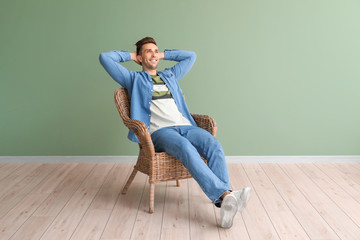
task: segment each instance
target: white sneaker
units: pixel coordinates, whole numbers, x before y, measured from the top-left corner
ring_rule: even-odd
[[[238,211],[242,212],[246,206],[249,200],[251,194],[251,190],[250,186],[239,191],[233,191],[234,194],[237,200],[238,206]]]
[[[226,195],[224,199],[221,204],[220,215],[220,220],[222,229],[223,228],[230,228],[233,224],[233,220],[238,210],[238,204],[237,199],[233,193],[229,193],[231,194]]]

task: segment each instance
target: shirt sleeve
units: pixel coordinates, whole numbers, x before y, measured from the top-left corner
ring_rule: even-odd
[[[100,54],[99,59],[101,64],[113,79],[117,82],[123,87],[129,89],[132,83],[133,76],[133,72],[124,67],[120,64],[118,63],[130,61],[131,59],[130,53],[127,51],[108,51],[110,52],[105,52]]]
[[[165,54],[164,59],[165,60],[177,61],[178,63],[173,66],[174,67],[167,69],[169,70],[175,75],[175,79],[178,81],[182,78],[189,72],[193,65],[196,59],[196,54],[195,52],[179,50],[165,50],[164,53]]]

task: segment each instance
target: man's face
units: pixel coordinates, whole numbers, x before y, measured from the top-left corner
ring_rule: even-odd
[[[142,67],[146,70],[146,69],[151,70],[156,70],[157,67],[159,62],[159,52],[158,48],[155,44],[151,43],[146,43],[148,44],[144,44],[141,49],[140,55],[138,55],[138,61],[142,63]]]

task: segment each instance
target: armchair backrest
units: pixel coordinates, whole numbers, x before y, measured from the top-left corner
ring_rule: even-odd
[[[128,95],[128,91],[124,88],[120,88],[115,91],[114,96],[116,106],[121,117],[125,125],[134,132],[140,141],[139,146],[141,151],[143,152],[144,156],[151,158],[155,155],[155,151],[150,135],[146,126],[143,122],[136,120],[130,119],[130,109],[131,105],[130,102],[130,98]]]
[[[116,90],[114,95],[115,101],[116,106],[118,110],[123,121],[129,120],[130,118],[130,98],[129,98],[127,90],[124,88],[120,88]]]

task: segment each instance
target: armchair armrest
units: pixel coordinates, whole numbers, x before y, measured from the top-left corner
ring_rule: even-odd
[[[126,127],[127,127],[133,131],[136,135],[140,142],[140,146],[144,149],[144,153],[149,154],[150,154],[149,158],[155,155],[155,151],[153,143],[151,137],[150,132],[149,132],[147,127],[144,122],[138,120],[132,119],[128,119],[123,121]]]
[[[193,118],[198,126],[199,127],[204,129],[211,133],[214,137],[216,137],[217,129],[217,125],[214,119],[209,116],[205,115],[195,114],[191,114]]]

